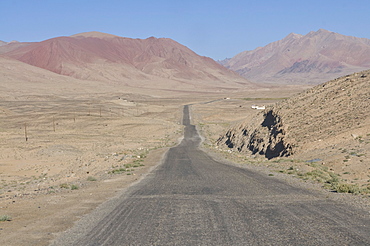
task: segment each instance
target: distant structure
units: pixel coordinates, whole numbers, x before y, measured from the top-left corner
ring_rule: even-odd
[[[263,106],[252,105],[251,107],[252,109],[263,110],[267,107]]]

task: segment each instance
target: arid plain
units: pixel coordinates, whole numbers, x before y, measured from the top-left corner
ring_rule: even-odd
[[[246,105],[239,107],[240,101],[243,97],[287,97],[302,89],[294,87],[281,90],[263,88],[245,91],[232,89],[227,92],[220,92],[207,90],[184,92],[154,90],[124,87],[120,88],[107,86],[94,82],[101,89],[101,93],[95,93],[94,87],[70,85],[70,91],[63,90],[65,77],[49,74],[52,78],[53,83],[45,84],[40,88],[34,83],[22,83],[22,89],[6,90],[1,95],[1,135],[0,158],[1,197],[0,202],[1,214],[11,216],[11,221],[1,223],[1,244],[22,245],[45,245],[60,232],[73,225],[75,221],[124,188],[143,177],[147,172],[160,163],[162,156],[168,148],[177,144],[182,135],[183,128],[181,124],[182,106],[186,104],[194,104],[194,122],[201,123],[200,118],[205,112],[196,108],[206,101],[221,100],[208,105],[219,112],[218,126],[212,134],[221,134],[232,124],[256,112],[252,110]],[[231,100],[224,100],[229,97],[237,99],[237,103],[230,104]],[[31,76],[27,80],[39,80]],[[219,107],[228,109],[219,111]],[[275,102],[267,99],[267,103]],[[208,126],[214,125],[209,121]]]
[[[268,167],[271,175],[292,177],[298,175],[298,171],[310,172],[313,168],[304,161],[316,158],[321,160],[327,153],[327,141],[316,139],[318,148],[311,148],[310,152],[287,158],[267,159],[233,151],[217,146],[216,141],[231,128],[243,121],[251,121],[262,111],[253,109],[251,105],[268,106],[297,94],[312,86],[298,85],[264,86],[252,83],[227,70],[209,59],[202,58],[169,40],[151,38],[141,42],[143,47],[130,65],[118,63],[118,59],[104,63],[95,53],[86,53],[84,44],[69,53],[57,53],[59,58],[69,58],[59,64],[49,63],[43,68],[4,56],[0,58],[0,214],[5,221],[0,223],[0,245],[46,245],[61,232],[72,226],[77,220],[143,177],[160,162],[167,149],[177,144],[183,135],[182,116],[183,105],[191,105],[191,118],[203,137],[203,148],[219,158],[225,158],[244,166]],[[347,141],[337,148],[328,165],[319,163],[342,175],[350,182],[367,185],[369,172],[365,161],[368,145],[368,120],[362,133],[350,132],[345,136]],[[93,33],[80,36],[45,42],[47,47],[63,51],[85,38],[90,42],[130,42],[124,39]],[[26,54],[32,54],[28,47],[12,54],[33,62]],[[69,59],[71,54],[78,54],[83,51],[83,55],[72,58],[90,58],[79,62]],[[368,196],[356,196],[362,205],[369,206]],[[359,151],[350,150],[359,144],[359,135],[363,136]],[[121,66],[132,78],[123,77]],[[160,41],[165,41],[166,49],[162,50]],[[62,67],[60,74],[50,71]],[[341,166],[335,165],[336,158],[340,158]],[[343,157],[347,168],[342,171]],[[37,48],[43,47],[41,42],[33,46]],[[154,46],[157,50],[147,49]],[[306,143],[311,144],[308,137]],[[221,78],[216,79],[215,73]],[[337,136],[332,136],[331,141]]]

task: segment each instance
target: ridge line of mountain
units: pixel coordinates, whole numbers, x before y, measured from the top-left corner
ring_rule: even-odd
[[[338,77],[368,69],[370,68],[370,39],[360,38],[343,35],[320,28],[317,32],[312,31],[305,35],[291,33],[282,39],[271,43],[263,47],[259,47],[253,50],[244,51],[230,58],[218,62],[232,70],[237,72],[244,77],[252,81],[260,83],[289,84],[319,84]]]
[[[88,32],[69,36],[64,36],[48,39],[40,42],[7,44],[0,47],[0,56],[12,59],[62,75],[84,80],[104,81],[108,83],[116,83],[121,84],[129,81],[132,85],[133,81],[146,81],[148,85],[159,79],[175,81],[178,86],[179,81],[189,81],[193,88],[201,87],[225,89],[249,88],[257,86],[235,72],[228,69],[219,64],[211,58],[199,55],[187,47],[171,39],[150,37],[145,39],[132,39],[99,32]],[[167,87],[175,87],[172,81]]]

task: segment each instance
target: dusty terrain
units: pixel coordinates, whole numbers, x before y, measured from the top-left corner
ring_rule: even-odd
[[[167,92],[151,91],[155,96],[150,96],[134,93],[90,93],[82,94],[67,92],[63,95],[59,93],[47,95],[42,89],[39,94],[31,88],[33,84],[29,82],[31,95],[24,95],[18,90],[2,95],[0,107],[1,116],[0,135],[1,140],[0,151],[0,215],[10,216],[11,221],[0,222],[0,243],[4,245],[45,245],[60,232],[68,228],[83,215],[87,213],[144,175],[159,162],[167,148],[176,144],[183,131],[181,123],[182,105],[189,104],[211,106],[221,110],[219,115],[227,124],[215,129],[218,133],[232,122],[243,118],[246,108],[240,107],[238,102],[234,112],[222,110],[225,102],[228,109],[228,103],[235,100],[223,100],[227,97],[239,98],[247,92],[235,92],[226,94],[197,92],[184,96],[184,92],[171,91]],[[271,91],[266,89],[249,93],[262,96],[270,95]],[[291,88],[285,94],[290,95],[301,89]],[[199,104],[197,103],[219,100],[216,104]]]
[[[269,105],[298,93],[303,88],[297,87],[288,87],[283,90],[267,89],[256,91],[244,91],[225,94],[209,93],[177,94],[171,91],[171,96],[149,96],[132,93],[105,93],[84,95],[46,96],[4,96],[7,100],[1,100],[1,128],[0,164],[1,192],[0,199],[1,215],[11,216],[11,221],[0,222],[0,243],[6,245],[47,245],[58,233],[72,226],[79,218],[145,175],[150,169],[159,164],[160,159],[169,146],[176,145],[183,130],[181,123],[182,104],[192,104],[192,119],[204,137],[204,147],[210,151],[242,164],[266,166],[276,171],[288,169],[292,164],[290,160],[276,162],[222,150],[214,144],[223,132],[243,120],[252,118],[261,111],[252,110],[251,105]],[[25,138],[25,123],[27,131],[27,142]]]
[[[136,95],[95,95],[95,98],[41,97],[33,97],[23,101],[1,101],[1,107],[0,184],[0,199],[1,215],[10,216],[12,221],[0,223],[2,245],[41,245],[46,243],[45,239],[53,235],[49,234],[67,227],[82,214],[87,212],[104,200],[113,195],[116,190],[137,179],[151,167],[157,164],[162,155],[153,153],[163,153],[167,146],[173,146],[182,132],[182,128],[178,123],[181,118],[181,104],[173,100],[151,101],[147,98]]]
[[[305,188],[286,182],[279,177],[272,177],[265,172],[255,171],[250,167],[242,168],[227,164],[223,161],[217,161],[199,148],[201,138],[189,117],[192,106],[186,105],[183,112],[184,137],[179,145],[169,149],[164,158],[163,163],[138,184],[124,191],[83,218],[50,244],[54,246],[77,245],[81,246],[94,245],[206,245],[293,245],[298,243],[305,245],[368,245],[370,241],[370,222],[368,210],[359,209],[348,204],[339,203],[337,199],[330,199],[326,192],[319,190],[313,190],[311,185]]]
[[[355,193],[361,192],[369,193],[370,175],[369,163],[367,159],[370,149],[370,144],[369,92],[369,70],[339,78],[308,90],[298,95],[270,106],[263,111],[236,124],[228,130],[226,134],[219,138],[217,142],[218,146],[230,151],[240,152],[249,157],[263,156],[274,162],[284,162],[286,166],[281,171],[300,176],[306,179],[314,179],[328,184],[335,190],[344,192],[348,191]]]

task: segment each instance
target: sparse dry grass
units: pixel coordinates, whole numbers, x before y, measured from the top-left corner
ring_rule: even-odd
[[[129,95],[96,95],[93,99],[83,96],[77,97],[40,97],[34,96],[23,100],[7,101],[0,101],[0,138],[5,141],[0,141],[0,199],[9,199],[15,195],[25,195],[48,192],[48,187],[66,183],[71,183],[81,180],[85,180],[90,176],[98,177],[109,171],[118,162],[122,165],[133,162],[136,167],[140,167],[142,161],[149,150],[175,144],[175,140],[181,133],[181,127],[178,123],[181,113],[181,105],[174,105],[153,101],[149,101],[150,97],[136,97],[134,102]],[[27,142],[25,135],[25,121],[27,125]]]
[[[349,131],[342,133],[335,137],[319,139],[310,143],[306,146],[309,151],[294,155],[290,158],[273,159],[269,161],[260,158],[256,158],[249,153],[242,153],[218,146],[215,143],[218,138],[233,126],[242,121],[250,122],[258,112],[250,108],[251,105],[267,105],[275,102],[267,99],[278,99],[280,95],[275,97],[271,94],[265,101],[255,95],[244,100],[233,99],[220,101],[209,104],[193,105],[194,119],[205,138],[203,146],[227,156],[227,158],[239,163],[247,163],[253,165],[258,165],[269,166],[276,170],[283,170],[284,173],[292,174],[305,179],[315,180],[318,182],[326,183],[327,188],[341,192],[358,193],[367,194],[370,181],[370,170],[367,165],[367,155],[370,151],[370,134],[366,132],[366,128],[361,128],[354,131]],[[305,161],[314,159],[322,159],[317,168],[309,167]],[[293,165],[299,169],[299,173],[293,170],[287,170]],[[339,182],[333,182],[333,175],[338,176]],[[309,135],[313,135],[318,134],[311,131]],[[366,122],[361,122],[361,127]]]
[[[159,161],[160,155],[153,163],[145,164],[148,154],[175,145],[182,134],[183,127],[179,124],[181,120],[183,99],[158,99],[139,95],[111,94],[48,96],[26,96],[0,102],[0,163],[0,205],[2,212],[10,214],[20,214],[6,227],[7,238],[0,238],[0,243],[15,240],[21,245],[39,229],[30,227],[19,237],[18,229],[35,222],[35,217],[49,226],[38,232],[43,238],[45,246],[46,238],[52,237],[52,232],[64,229],[82,214],[107,199],[115,195],[114,191],[135,181],[146,169],[146,172]],[[108,172],[125,167],[125,175],[112,175]],[[71,217],[71,221],[61,221],[55,218],[61,214]],[[74,207],[79,212],[76,218],[68,207]],[[27,122],[27,142],[25,138],[25,122]],[[101,191],[113,188],[113,191]],[[81,201],[83,196],[86,202]],[[41,205],[34,206],[35,202]]]

